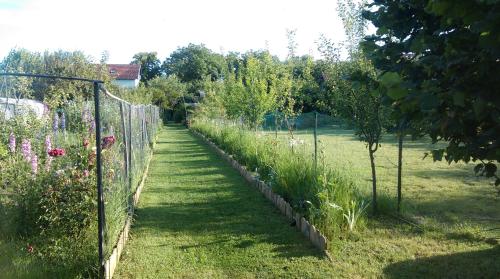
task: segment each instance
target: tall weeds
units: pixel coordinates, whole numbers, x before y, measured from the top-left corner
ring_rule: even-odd
[[[192,129],[203,134],[252,171],[257,171],[261,179],[265,180],[273,189],[277,193],[290,203],[295,210],[303,214],[328,237],[337,237],[341,234],[356,229],[357,225],[364,223],[364,211],[358,211],[354,217],[352,215],[353,205],[364,204],[353,182],[354,180],[348,172],[330,169],[321,159],[316,170],[312,158],[305,148],[296,147],[292,148],[284,141],[277,139],[273,135],[251,131],[240,125],[205,119],[195,119],[191,125]]]

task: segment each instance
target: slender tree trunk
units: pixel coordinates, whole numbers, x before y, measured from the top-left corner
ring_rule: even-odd
[[[370,145],[369,148],[369,153],[371,166],[372,176],[372,199],[373,213],[376,214],[377,214],[377,183],[376,174],[375,163],[374,152],[376,152],[372,149],[372,145]]]
[[[402,191],[402,166],[403,146],[403,139],[404,135],[403,135],[402,131],[400,131],[398,141],[398,168],[397,189],[397,211],[399,214],[401,209]]]

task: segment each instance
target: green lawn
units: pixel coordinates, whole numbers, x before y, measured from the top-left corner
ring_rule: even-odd
[[[456,163],[450,165],[445,162],[434,162],[430,156],[424,159],[424,153],[436,147],[426,140],[412,141],[409,137],[404,143],[403,164],[403,199],[404,213],[422,224],[434,224],[439,223],[454,224],[465,223],[476,226],[487,228],[500,226],[500,197],[497,193],[491,179],[475,176],[473,170],[474,164]],[[325,162],[335,168],[349,172],[351,177],[355,180],[357,185],[368,198],[371,194],[371,171],[368,153],[364,143],[360,142],[353,134],[352,130],[328,129],[319,129],[317,138],[321,141],[318,149],[324,152]],[[394,207],[396,194],[397,168],[397,143],[395,137],[391,135],[386,135],[381,142],[381,146],[376,153],[377,176],[379,193],[384,197],[391,199]],[[295,136],[305,141],[305,147],[313,153],[313,137],[312,130],[295,131]],[[285,137],[287,132],[281,132],[280,136]]]
[[[347,239],[337,239],[330,250],[335,259],[333,263],[340,275],[347,277],[433,278],[500,278],[500,248],[497,243],[500,238],[500,199],[489,180],[476,177],[472,171],[473,165],[461,163],[449,165],[444,162],[433,162],[431,158],[422,159],[426,151],[432,149],[432,145],[424,140],[415,141],[407,140],[404,151],[403,184],[404,218],[418,224],[418,227],[409,225],[404,222],[388,216],[369,218],[366,229]],[[324,152],[324,161],[333,167],[347,171],[368,200],[371,194],[371,173],[367,150],[364,144],[357,139],[350,130],[320,129],[317,134],[321,142],[318,150]],[[390,213],[395,211],[397,167],[397,143],[393,136],[387,135],[384,139],[376,157],[381,205],[385,207],[383,211]],[[295,131],[296,138],[303,139],[305,144],[298,148],[305,148],[313,152],[313,135],[312,130]],[[282,139],[287,136],[287,132],[279,132]]]
[[[201,141],[179,126],[169,126],[160,133],[143,193],[136,212],[136,220],[132,229],[131,237],[118,266],[116,278],[330,278],[338,274],[335,266],[309,243],[255,188],[249,187],[243,178]]]
[[[500,248],[490,236],[497,231],[485,232],[484,229],[495,225],[495,221],[465,221],[485,211],[484,217],[497,218],[498,202],[491,187],[483,180],[473,177],[466,166],[449,166],[420,160],[425,143],[417,142],[406,152],[405,183],[406,214],[421,222],[420,229],[390,217],[370,218],[365,229],[345,239],[333,239],[330,249],[334,262],[329,261],[317,251],[297,232],[293,229],[271,204],[252,188],[225,162],[220,159],[202,142],[178,126],[171,126],[162,131],[151,165],[150,172],[137,212],[137,219],[132,231],[132,236],[118,267],[117,278],[299,278],[368,278],[372,277],[405,278],[498,278],[500,274]],[[337,157],[336,167],[348,166],[362,189],[369,185],[369,169],[363,144],[355,140],[349,132],[333,134],[329,131],[321,131],[328,132],[329,136],[322,134],[323,147],[331,164]],[[381,192],[392,193],[390,174],[395,146],[390,142],[384,142],[380,154],[385,154],[385,160],[379,159],[382,178]],[[435,167],[449,174],[429,178],[419,172],[427,168],[432,171]],[[452,195],[462,195],[462,207],[458,205]],[[457,183],[475,183],[467,188],[459,189]],[[415,189],[418,182],[426,191]],[[298,136],[308,140],[305,134]],[[462,182],[464,176],[468,179]]]

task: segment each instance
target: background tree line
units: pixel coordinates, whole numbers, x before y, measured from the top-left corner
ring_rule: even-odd
[[[400,163],[402,155],[403,138],[408,135],[415,137],[429,136],[432,142],[444,142],[446,147],[428,151],[435,160],[477,162],[475,170],[478,174],[494,178],[498,186],[497,164],[500,159],[500,100],[499,95],[500,81],[497,77],[500,67],[500,30],[500,1],[477,1],[459,2],[448,0],[395,1],[377,0],[368,3],[362,1],[342,0],[338,2],[338,11],[344,25],[347,40],[339,44],[323,36],[318,39],[317,47],[322,56],[317,60],[308,55],[296,56],[295,30],[287,30],[288,56],[284,61],[264,50],[218,54],[202,45],[189,44],[176,50],[162,62],[154,51],[135,54],[131,63],[141,64],[141,86],[134,90],[115,89],[121,97],[138,102],[153,103],[163,108],[167,120],[184,121],[188,111],[197,106],[199,113],[241,121],[253,129],[258,128],[266,114],[273,113],[282,117],[285,121],[300,113],[316,111],[341,118],[350,123],[359,139],[366,142],[372,163],[373,179],[373,205],[376,209],[376,179],[374,155],[384,132],[395,133],[400,139]],[[12,51],[1,63],[2,69],[10,71],[36,72],[100,78],[110,81],[107,71],[97,72],[90,60],[81,52],[32,53],[22,49]],[[73,98],[70,86],[84,86],[77,83],[53,83],[35,81],[31,84],[18,82],[18,91],[28,96],[36,91],[55,97],[53,106],[61,105],[65,100]],[[375,34],[365,35],[368,21],[378,29]],[[45,90],[31,90],[32,86],[43,87]],[[349,55],[342,59],[344,49]]]

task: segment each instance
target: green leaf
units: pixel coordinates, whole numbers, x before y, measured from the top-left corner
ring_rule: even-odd
[[[370,94],[372,97],[376,97],[380,96],[381,93],[380,90],[378,90],[374,89],[376,90],[372,90],[371,89]]]
[[[484,112],[485,106],[485,102],[481,99],[477,99],[473,104],[473,108],[476,118],[481,119]]]
[[[458,91],[453,94],[453,99],[454,105],[462,107],[465,107],[465,93],[462,91]]]
[[[381,35],[388,33],[388,28],[384,26],[383,26],[379,28],[378,28],[376,32],[376,34],[380,36]]]
[[[423,96],[421,100],[421,106],[422,110],[431,110],[435,108],[439,105],[439,100],[436,96],[428,94],[427,94]]]
[[[394,100],[396,100],[400,99],[404,97],[408,94],[408,91],[406,89],[399,86],[398,87],[388,88],[387,91],[387,95]]]
[[[402,80],[398,73],[394,72],[387,72],[380,76],[380,82],[383,86],[388,87],[393,87],[399,85],[402,81]]]

